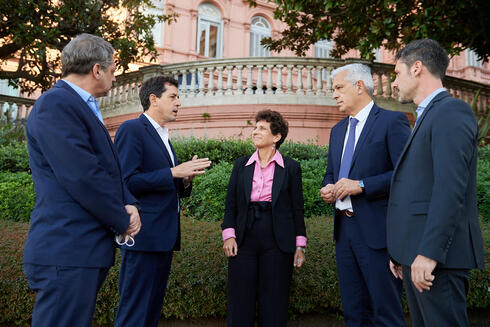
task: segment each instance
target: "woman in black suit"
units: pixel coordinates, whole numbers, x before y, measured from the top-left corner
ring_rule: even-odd
[[[301,267],[305,260],[306,235],[304,220],[304,206],[302,190],[301,168],[298,162],[287,157],[282,157],[278,150],[288,133],[288,124],[278,112],[267,110],[258,113],[255,118],[256,124],[252,134],[252,139],[257,149],[251,156],[246,156],[236,159],[229,183],[222,231],[225,255],[229,258],[228,275],[228,302],[227,327],[254,327],[256,302],[258,302],[258,322],[261,327],[286,326],[288,315],[289,285],[291,281],[293,266]]]

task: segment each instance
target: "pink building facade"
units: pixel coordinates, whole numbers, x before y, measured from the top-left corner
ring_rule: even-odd
[[[298,95],[297,100],[290,96],[288,101],[278,101],[269,97],[262,97],[255,101],[241,101],[237,100],[247,93],[238,80],[237,71],[243,69],[239,65],[229,64],[230,60],[247,58],[296,57],[292,51],[284,51],[280,53],[270,52],[260,45],[261,39],[268,36],[279,37],[285,25],[273,18],[274,4],[259,0],[256,8],[250,8],[247,0],[154,0],[155,8],[151,13],[164,14],[178,13],[177,21],[170,24],[158,24],[152,29],[158,53],[157,64],[172,66],[181,63],[199,62],[203,60],[226,61],[228,66],[219,67],[219,63],[211,70],[196,71],[195,94],[189,91],[190,76],[192,69],[186,71],[187,94],[185,88],[181,90],[182,105],[177,121],[169,124],[169,128],[175,133],[183,136],[214,137],[248,137],[252,130],[250,123],[257,111],[268,108],[280,111],[290,123],[290,140],[327,144],[331,127],[343,117],[338,112],[329,92],[329,73],[332,69],[321,69],[321,75],[307,66],[295,64],[291,78],[296,85],[297,76],[303,74],[301,83],[293,87],[292,92]],[[474,55],[469,50],[451,60],[447,75],[479,83],[490,84],[490,66],[477,61]],[[269,66],[259,63],[242,70],[244,75],[253,70],[252,77],[255,93],[259,75],[264,79],[264,93],[278,93],[277,83],[286,94],[286,74],[287,64]],[[120,123],[127,119],[136,117],[141,113],[141,109],[136,103],[134,110],[120,114],[106,115],[105,122],[110,131],[113,135]],[[326,41],[321,41],[311,47],[306,56],[308,58],[329,58],[333,43]],[[306,86],[304,92],[297,92],[298,88],[308,83],[321,86],[322,91],[318,91],[313,87],[314,94],[323,97],[324,101],[318,97],[313,101],[304,101],[303,93],[307,95],[309,91]],[[394,53],[379,48],[375,53],[375,63],[393,64]],[[390,97],[391,91],[387,73],[381,77],[381,94],[379,86],[376,95]],[[229,96],[237,95],[236,101],[222,100],[219,83],[229,84]],[[202,78],[207,96],[200,106],[197,89]],[[411,119],[410,109],[397,107],[393,102],[384,104],[389,109],[406,111]],[[352,50],[341,59],[358,58],[358,51]],[[173,73],[182,83],[185,75],[179,75],[183,70],[178,70]],[[266,90],[266,79],[271,79],[273,87]],[[261,67],[272,71],[272,79]],[[308,81],[307,73],[315,75]],[[214,84],[209,85],[209,79],[215,79]],[[339,61],[336,66],[346,64]],[[213,96],[216,102],[208,97]]]

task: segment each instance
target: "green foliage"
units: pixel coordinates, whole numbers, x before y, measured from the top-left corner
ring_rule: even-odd
[[[12,58],[16,58],[19,64],[16,71],[10,71],[0,70],[0,79],[8,79],[11,84],[20,86],[22,90],[31,92],[38,88],[45,90],[49,88],[60,74],[60,52],[70,39],[84,32],[101,36],[111,42],[116,51],[116,65],[124,70],[128,70],[130,62],[137,62],[147,58],[155,59],[157,55],[154,45],[152,29],[156,22],[162,21],[171,22],[176,18],[176,14],[164,15],[149,14],[154,6],[151,0],[134,0],[116,1],[112,0],[88,1],[70,0],[58,1],[12,0],[7,1],[3,0],[0,4],[0,60],[1,65]]]
[[[214,221],[218,221],[223,219],[228,182],[234,165],[223,161],[210,168],[206,174],[198,176],[194,179],[192,196],[188,198],[182,199],[183,207],[187,215],[199,220]],[[326,165],[326,159],[310,159],[301,161],[304,202],[305,217],[328,214],[332,214],[332,206],[327,204],[321,199],[319,191],[320,190]]]
[[[172,139],[172,144],[179,159],[182,162],[192,159],[193,155],[197,155],[201,158],[208,157],[215,164],[223,161],[232,163],[238,158],[245,155],[250,155],[256,150],[250,139],[246,140],[234,139],[209,139],[201,138],[187,137],[185,138],[176,138]],[[328,146],[320,146],[309,143],[295,143],[290,141],[286,141],[280,146],[280,151],[283,156],[288,156],[298,161],[302,160],[326,158],[328,151]]]
[[[403,0],[379,1],[289,0],[268,0],[275,3],[274,17],[287,25],[279,38],[264,38],[262,44],[275,51],[289,49],[302,57],[317,41],[326,39],[335,41],[335,48],[330,54],[335,57],[340,57],[351,49],[359,49],[362,58],[373,59],[375,50],[381,46],[389,50],[396,50],[413,40],[429,37],[437,40],[452,56],[466,48],[473,49],[480,57],[488,59],[490,52],[487,37],[490,33],[490,26],[487,22],[487,14],[490,10],[488,1],[443,1],[437,5],[432,1],[407,1]],[[248,0],[251,5],[256,5],[257,0]]]
[[[219,222],[203,222],[182,217],[182,251],[175,253],[162,312],[163,316],[184,319],[211,317],[225,317],[226,310],[227,261],[223,254]],[[291,290],[289,311],[290,317],[305,313],[332,312],[340,314],[341,306],[336,269],[335,252],[332,240],[333,225],[331,217],[314,217],[306,221],[308,244],[305,266],[294,271]],[[28,224],[0,220],[0,248],[2,252],[0,261],[0,325],[25,325],[29,323],[36,294],[28,290],[28,285],[23,273],[22,259],[23,247],[28,229]],[[468,308],[488,310],[490,306],[490,299],[487,288],[490,283],[490,272],[488,265],[490,254],[490,224],[482,223],[482,229],[485,242],[487,269],[480,271],[472,271],[470,275],[470,285],[468,297]],[[117,288],[119,266],[120,260],[116,255],[116,266],[111,269],[98,295],[97,304],[95,311],[95,321],[99,324],[113,324],[119,298]]]
[[[27,148],[27,144],[24,140],[23,142],[14,142],[10,144],[0,146],[0,171],[19,172],[23,171],[25,172],[29,171],[29,161]]]
[[[490,221],[490,160],[478,160],[477,177],[477,200],[479,213],[483,221],[488,222]],[[485,149],[485,150],[479,152],[486,152],[486,156],[490,156],[490,144],[484,148],[480,148],[480,150]]]
[[[326,157],[323,159],[314,159],[301,161],[302,174],[303,192],[305,212],[305,217],[317,216],[326,214],[331,215],[333,214],[333,206],[324,202],[320,196],[320,190],[322,186],[323,177],[325,173],[327,160]]]
[[[198,220],[211,221],[218,221],[223,219],[224,214],[225,202],[227,191],[227,187],[233,166],[232,163],[221,161],[208,170],[204,175],[197,176],[193,182],[193,188],[191,197],[182,199],[182,204],[186,215],[191,216]]]
[[[213,163],[213,165],[223,162],[221,161],[232,163],[241,156],[253,153],[255,149],[250,140],[228,139],[215,139],[195,138],[191,137],[189,138],[172,138],[172,144],[180,162],[191,160],[194,155],[198,155],[199,158],[209,158]]]
[[[0,121],[0,147],[25,141],[25,134],[23,125],[12,124],[11,122],[6,122]],[[0,110],[3,110],[1,106],[0,105]]]
[[[29,222],[30,216],[35,204],[35,194],[31,175],[25,172],[12,173],[6,172],[0,172],[0,212],[2,212],[2,218],[11,220]]]

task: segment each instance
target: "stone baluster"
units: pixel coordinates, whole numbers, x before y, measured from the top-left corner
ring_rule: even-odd
[[[205,95],[204,91],[205,87],[204,78],[204,73],[205,69],[204,67],[200,67],[198,68],[199,76],[199,91],[197,95],[199,97],[201,97]]]
[[[190,71],[191,76],[190,89],[188,93],[188,97],[195,97],[196,95],[196,68],[191,68]]]
[[[229,65],[227,67],[226,65],[227,73],[227,82],[225,95],[233,95],[233,76],[232,78],[233,68],[235,66]]]
[[[383,95],[383,76],[382,72],[379,72],[378,75],[377,95],[378,97],[382,97]]]
[[[11,122],[12,120],[13,104],[14,103],[8,102],[8,106],[6,115],[7,119],[7,122]]]
[[[213,96],[214,94],[214,67],[209,67],[208,70],[208,91],[206,95],[209,96]]]
[[[225,67],[221,66],[219,66],[216,68],[218,71],[218,79],[216,95],[220,95],[220,96],[224,94],[223,89],[223,68]]]
[[[252,73],[253,65],[247,65],[247,85],[246,83],[247,88],[245,92],[246,95],[249,95],[253,94],[252,83]]]
[[[302,75],[303,65],[298,65],[297,68],[297,87],[296,94],[299,95],[304,95],[303,84]]]
[[[256,95],[260,95],[264,94],[263,88],[262,73],[262,68],[265,66],[261,65],[257,65],[258,72],[257,73],[257,83],[256,87],[257,87],[256,91]]]
[[[274,94],[272,82],[272,71],[274,67],[274,65],[267,65],[268,74],[267,75],[267,82],[266,86],[267,88],[266,93],[267,95],[271,95]]]
[[[328,97],[332,97],[333,94],[332,89],[332,75],[331,73],[333,69],[332,67],[328,67],[327,69],[326,84],[326,96]]]
[[[315,67],[316,75],[316,95],[319,96],[325,96],[325,93],[323,89],[323,84],[322,77],[323,67],[321,66],[317,66]]]
[[[391,81],[391,77],[389,73],[388,72],[387,78],[386,91],[385,93],[387,98],[392,98],[392,92]]]
[[[242,82],[243,84],[242,77],[242,71],[244,66],[242,65],[238,65],[237,67],[236,65],[237,71],[237,76],[236,91],[234,91],[234,94],[241,95],[243,94],[243,87]]]
[[[3,122],[5,116],[4,113],[4,106],[5,102],[1,101],[0,102],[0,123]]]
[[[182,77],[180,89],[180,94],[179,96],[183,98],[187,97],[187,70],[185,69],[181,69],[180,72]]]
[[[109,93],[109,107],[112,109],[114,107],[115,103],[115,93],[116,91],[115,86],[113,89],[112,87]]]
[[[281,95],[284,94],[283,89],[283,83],[282,72],[284,65],[277,65],[276,68],[277,68],[276,83],[276,93],[277,95]]]
[[[18,103],[17,107],[16,118],[15,124],[18,125],[20,125],[21,121],[21,114],[23,107],[26,107],[23,105],[19,105]]]
[[[307,67],[306,65],[307,71],[306,88],[306,95],[310,96],[314,95],[312,88],[312,72],[313,66],[309,65]]]
[[[287,94],[294,94],[292,88],[292,70],[294,66],[295,65],[287,65],[288,72],[287,75],[286,93]]]

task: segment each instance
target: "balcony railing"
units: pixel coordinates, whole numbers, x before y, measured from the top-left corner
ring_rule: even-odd
[[[362,61],[351,59],[343,60],[311,58],[281,57],[256,57],[252,58],[242,58],[207,60],[165,65],[152,65],[141,68],[137,71],[120,75],[107,96],[98,99],[104,117],[110,117],[142,111],[138,95],[142,81],[150,77],[162,74],[173,75],[179,82],[179,91],[182,107],[211,106],[247,104],[283,104],[336,106],[336,102],[332,98],[332,87],[331,71],[345,64]],[[413,112],[414,104],[400,104],[392,91],[393,65],[368,62],[363,62],[371,67],[374,81],[374,99],[382,107],[409,112]],[[489,111],[490,86],[447,76],[444,81],[444,85],[454,97],[459,98],[471,104],[477,91],[480,92],[475,111],[478,116],[487,116]],[[26,119],[34,103],[33,99],[0,95],[0,119],[20,123]]]
[[[245,104],[276,104],[337,105],[332,98],[331,83],[331,71],[340,66],[355,62],[363,62],[371,67],[375,84],[374,91],[375,101],[382,106],[402,111],[411,112],[414,108],[413,104],[400,104],[392,91],[393,65],[360,61],[352,59],[343,60],[311,58],[279,57],[257,57],[253,58],[240,58],[207,60],[165,65],[152,65],[141,68],[137,71],[119,76],[113,87],[107,96],[99,99],[104,117],[109,117],[141,111],[138,94],[142,81],[150,77],[162,74],[173,75],[179,82],[179,91],[182,107]],[[471,104],[476,92],[480,90],[476,111],[478,115],[488,114],[490,86],[450,77],[444,79],[444,85],[452,95]]]
[[[35,101],[34,99],[19,97],[4,95],[0,94],[0,122],[15,122],[15,124],[20,124],[23,122],[25,122]]]

